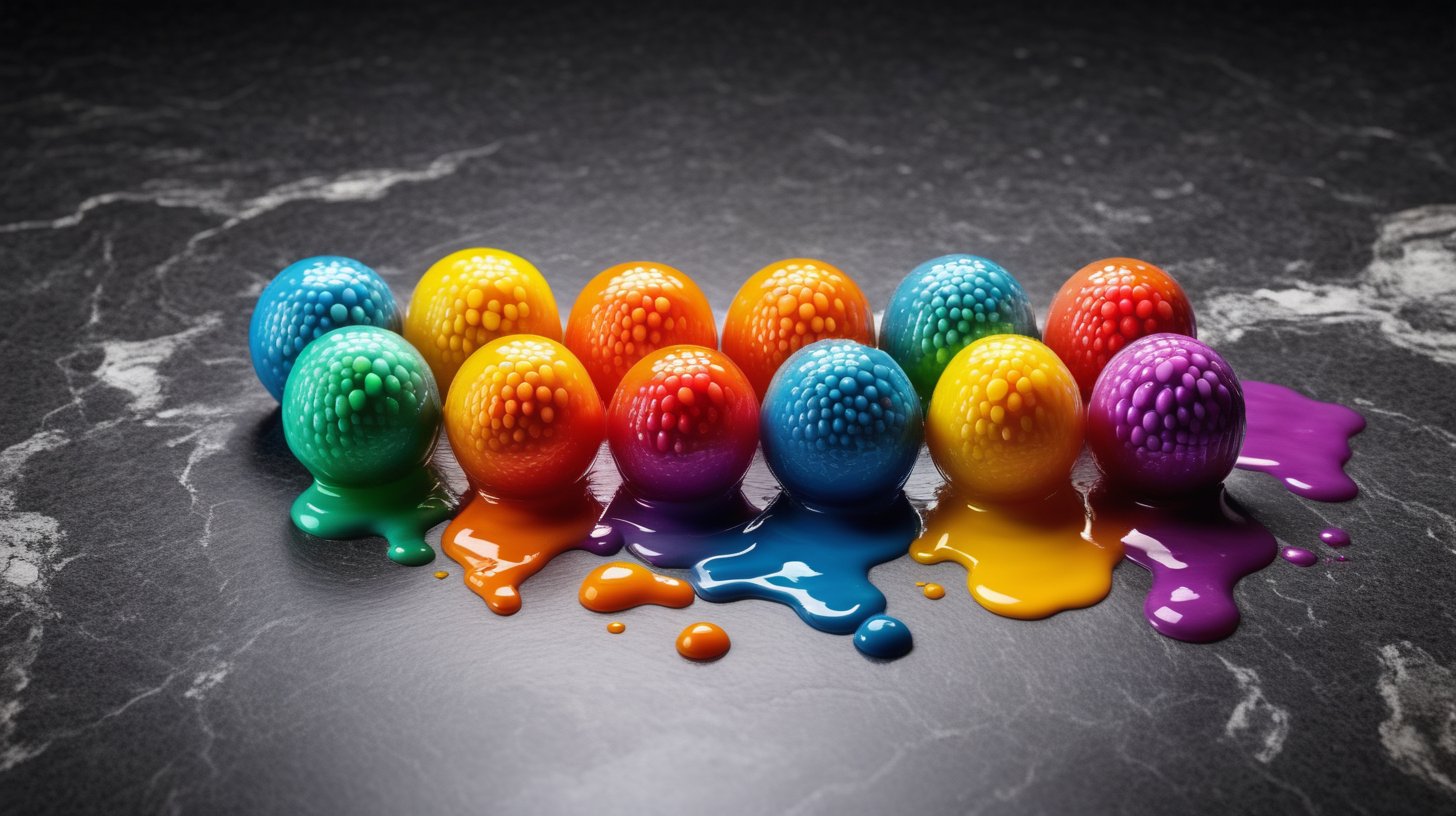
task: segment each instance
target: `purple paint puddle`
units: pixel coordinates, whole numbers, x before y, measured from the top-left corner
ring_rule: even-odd
[[[1344,530],[1338,527],[1328,527],[1321,531],[1320,536],[1321,540],[1330,547],[1340,548],[1350,545],[1351,539],[1348,533]]]
[[[1144,603],[1144,616],[1158,633],[1186,642],[1212,642],[1228,636],[1237,628],[1241,616],[1232,594],[1237,581],[1272,564],[1279,550],[1274,535],[1236,506],[1221,487],[1178,500],[1146,503],[1115,496],[1100,486],[1090,496],[1093,512],[1092,535],[1095,540],[1120,540],[1125,546],[1125,557],[1153,573],[1153,584]]]
[[[1347,501],[1356,497],[1359,486],[1342,470],[1351,455],[1348,439],[1365,428],[1366,422],[1361,414],[1345,406],[1313,400],[1285,387],[1265,382],[1247,380],[1242,382],[1247,412],[1247,431],[1237,464],[1238,468],[1265,472],[1276,477],[1293,493],[1313,500],[1329,502]]]
[[[733,537],[722,534],[744,527],[761,513],[746,499],[736,485],[732,492],[716,498],[694,501],[661,501],[642,499],[624,485],[616,494],[599,523],[613,531],[635,556],[658,568],[689,568],[706,558],[731,552],[738,542]]]
[[[1316,554],[1306,549],[1295,547],[1287,547],[1282,550],[1280,554],[1283,559],[1299,567],[1307,567],[1312,566],[1317,563],[1319,559]]]

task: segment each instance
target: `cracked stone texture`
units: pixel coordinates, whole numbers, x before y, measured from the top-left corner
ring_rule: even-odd
[[[570,813],[942,813],[1456,812],[1456,406],[1449,383],[1456,360],[1456,63],[1452,15],[1402,16],[1388,7],[1293,16],[1261,8],[1089,10],[994,2],[952,12],[908,2],[863,11],[784,4],[614,9],[604,5],[469,10],[417,2],[390,10],[251,4],[204,10],[13,5],[0,20],[0,330],[8,379],[0,397],[0,808],[9,813]],[[1149,576],[1123,564],[1104,603],[1034,623],[998,618],[973,604],[958,566],[894,561],[871,574],[917,639],[914,653],[895,663],[872,662],[769,602],[630,610],[620,637],[574,599],[596,557],[568,552],[525,585],[522,613],[497,618],[462,584],[458,564],[406,570],[385,559],[382,541],[323,542],[293,530],[286,509],[309,479],[284,446],[275,405],[250,371],[245,340],[253,300],[275,271],[304,256],[344,253],[376,268],[403,301],[431,261],[469,245],[504,247],[538,263],[565,310],[594,273],[629,258],[663,261],[692,274],[721,313],[748,274],[784,256],[822,257],[853,275],[878,309],[916,263],[949,252],[983,253],[1010,268],[1043,310],[1061,281],[1088,261],[1116,254],[1149,259],[1174,272],[1193,298],[1203,332],[1246,378],[1272,380],[1368,415],[1349,470],[1364,492],[1351,504],[1319,505],[1285,494],[1269,476],[1236,471],[1228,488],[1283,541],[1332,555],[1316,537],[1330,523],[1352,532],[1349,560],[1301,570],[1281,561],[1239,584],[1244,623],[1228,641],[1196,646],[1160,638],[1140,618]],[[727,659],[701,666],[676,657],[673,635],[700,618],[720,623],[735,640]],[[749,476],[749,497],[764,501],[775,488],[760,461]],[[909,490],[923,505],[937,481],[923,460]],[[605,454],[594,478],[604,499],[616,485]],[[945,583],[944,601],[920,598],[915,580]]]

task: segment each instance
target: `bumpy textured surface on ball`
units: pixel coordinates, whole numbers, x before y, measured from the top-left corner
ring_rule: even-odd
[[[773,377],[762,406],[760,428],[765,461],[781,484],[794,498],[818,504],[845,505],[890,499],[903,486],[917,458],[924,431],[920,404],[907,377],[885,352],[850,341],[830,339],[807,346],[789,358]]]
[[[1020,283],[1000,265],[979,256],[956,254],[933,259],[916,267],[894,291],[883,318],[879,343],[905,370],[923,403],[927,403],[948,363],[962,348],[983,337],[1008,333],[1038,338],[1034,310]]]
[[[683,501],[723,495],[740,483],[749,466],[758,444],[759,404],[745,375],[722,352],[697,346],[675,346],[656,351],[633,366],[617,389],[608,414],[608,439],[611,451],[625,482],[644,498]]]
[[[1088,443],[1098,467],[1113,485],[1147,496],[1168,496],[1215,486],[1225,479],[1236,463],[1246,427],[1245,402],[1241,383],[1230,366],[1209,346],[1188,336],[1158,333],[1132,342],[1110,361],[1095,384],[1088,412]]]
[[[604,408],[584,367],[564,345],[538,336],[516,335],[497,339],[473,354],[460,369],[446,400],[445,424],[450,443],[460,465],[475,488],[500,497],[536,497],[560,491],[574,484],[589,469],[605,436]]]
[[[1015,335],[999,335],[981,339],[960,351],[948,364],[930,402],[925,436],[935,465],[953,487],[970,497],[990,501],[1011,502],[1044,498],[1065,484],[1083,445],[1084,423],[1083,404],[1072,374],[1050,349],[1033,338]]]
[[[257,376],[273,397],[281,400],[287,380],[297,357],[308,344],[333,329],[351,325],[375,326],[397,332],[401,325],[398,307],[387,285],[374,271],[355,260],[334,256],[320,256],[299,261],[282,270],[262,292],[252,316],[249,334],[250,353]]]
[[[854,281],[834,266],[813,259],[791,259],[772,264],[757,272],[741,287],[729,309],[723,333],[723,350],[745,372],[761,400],[774,374],[788,357],[803,347],[823,339],[840,338],[874,346],[874,321],[868,301]]]
[[[718,336],[712,309],[699,287],[683,273],[665,265],[631,261],[608,269],[593,278],[578,298],[569,314],[565,343],[587,368],[603,402],[609,402],[622,378],[637,362],[661,347],[686,344],[717,348]]]
[[[1184,291],[1172,277],[1154,265],[1131,258],[1111,258],[1087,265],[1067,281],[1053,300],[1047,315],[1045,341],[1061,358],[1077,379],[1084,400],[1089,397],[1099,374],[1113,356],[1126,345],[1143,336],[1164,332],[1196,337],[1196,330],[1193,309]]]
[[[283,424],[285,437],[292,452],[320,482],[343,487],[364,487],[382,485],[402,478],[429,461],[441,426],[440,396],[426,363],[411,345],[396,333],[374,327],[358,326],[333,330],[306,346],[297,359],[283,396]]]
[[[534,265],[519,256],[498,249],[472,248],[453,253],[432,265],[415,286],[403,335],[420,350],[430,366],[442,391],[448,393],[453,377],[467,358],[477,349],[504,335],[531,334],[559,341],[562,336],[559,312],[548,283]]]

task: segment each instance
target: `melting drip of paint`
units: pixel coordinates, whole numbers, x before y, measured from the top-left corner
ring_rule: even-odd
[[[1318,562],[1318,557],[1311,551],[1303,548],[1293,547],[1286,547],[1281,550],[1280,554],[1283,559],[1297,566],[1304,567],[1312,566]]]
[[[943,598],[945,594],[945,590],[943,586],[935,583],[927,583],[923,585],[923,594],[927,599],[937,600]]]
[[[851,634],[865,619],[885,611],[886,598],[868,579],[869,568],[902,556],[919,531],[919,517],[902,491],[887,504],[866,507],[825,509],[804,504],[782,492],[757,519],[741,530],[723,533],[713,545],[730,554],[709,557],[694,565],[690,579],[699,595],[710,602],[724,602],[752,598],[771,600],[791,606],[811,627],[834,634]]]
[[[1257,381],[1243,381],[1247,413],[1247,432],[1236,467],[1269,473],[1277,478],[1293,493],[1317,501],[1334,502],[1352,500],[1358,493],[1358,487],[1342,468],[1351,456],[1349,439],[1366,427],[1365,419],[1358,412],[1341,405],[1313,400],[1283,386]]]
[[[1111,589],[1112,572],[1123,556],[1123,545],[1115,540],[1104,542],[1091,538],[1083,498],[1068,482],[1047,499],[1011,504],[971,502],[946,485],[940,489],[935,507],[927,516],[924,533],[910,548],[911,557],[925,565],[953,559],[968,570],[967,585],[975,600],[993,613],[1019,619],[1041,619],[1063,610],[1090,606],[1102,600]],[[926,597],[937,597],[925,586]]]
[[[1254,519],[1243,514],[1221,488],[1176,501],[1143,503],[1117,498],[1099,487],[1090,494],[1094,519],[1091,526],[1092,539],[1109,544],[1119,540],[1126,546],[1125,557],[1153,573],[1153,583],[1144,604],[1144,615],[1155,630],[1166,636],[1189,642],[1210,642],[1226,637],[1236,629],[1240,615],[1232,594],[1237,581],[1271,564],[1279,550],[1274,536]]]
[[[731,642],[726,632],[715,624],[700,621],[687,627],[680,634],[676,643],[677,651],[684,657],[695,660],[711,660],[720,657],[730,649]]]
[[[913,648],[913,637],[907,626],[896,618],[884,615],[875,615],[861,623],[854,635],[854,645],[861,653],[874,657],[885,659],[901,658]]]
[[[436,553],[424,540],[424,534],[433,526],[448,519],[459,505],[434,467],[420,467],[401,479],[384,485],[371,487],[342,487],[325,484],[317,480],[296,499],[291,508],[292,519],[299,528],[317,536],[330,539],[350,539],[379,534],[388,541],[388,556],[398,563],[409,566],[419,566],[432,562]]]
[[[606,557],[621,549],[621,540],[609,530],[595,527],[602,506],[588,491],[584,479],[562,493],[538,499],[501,499],[478,492],[446,529],[442,544],[445,553],[466,568],[465,583],[486,601],[492,611],[502,615],[514,614],[520,607],[519,587],[524,581],[541,570],[554,556],[577,547]]]
[[[689,568],[705,558],[725,553],[725,546],[731,546],[732,539],[721,534],[743,527],[759,514],[759,510],[746,499],[738,488],[725,495],[705,500],[680,502],[649,500],[638,497],[624,485],[613,498],[600,522],[611,527],[618,532],[631,552],[654,566],[662,568]]]
[[[691,586],[684,581],[655,573],[636,563],[616,561],[597,568],[584,579],[579,591],[579,601],[587,609],[603,613],[620,611],[641,605],[652,604],[681,609],[693,603],[695,596]]]
[[[1321,540],[1329,546],[1337,548],[1347,546],[1351,543],[1351,539],[1348,533],[1344,530],[1338,527],[1329,527],[1322,530],[1320,534]]]

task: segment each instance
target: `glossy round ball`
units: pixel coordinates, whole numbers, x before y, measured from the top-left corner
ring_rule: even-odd
[[[1147,335],[1166,332],[1196,337],[1194,313],[1186,294],[1175,280],[1160,268],[1146,262],[1129,258],[1111,258],[1090,264],[1071,277],[1054,298],[1047,315],[1045,341],[1062,359],[1077,380],[1084,399],[1088,399],[1098,376],[1111,358],[1128,343]]]
[[[559,341],[562,335],[559,313],[549,285],[533,264],[517,255],[497,249],[473,248],[454,252],[432,265],[415,286],[403,335],[421,351],[430,366],[442,391],[447,394],[458,370],[474,351],[500,337],[518,334],[536,335]]]
[[[1016,334],[1035,338],[1039,337],[1031,302],[1019,282],[1000,265],[979,256],[955,254],[933,259],[916,267],[895,290],[885,311],[880,332],[880,344],[905,370],[923,403],[927,404],[949,362],[963,348],[981,338],[1001,334]]]
[[[473,487],[497,497],[539,497],[562,490],[577,482],[589,469],[605,437],[604,408],[584,367],[563,344],[540,336],[514,335],[494,340],[472,354],[458,372],[445,404],[445,426],[454,454]]]
[[[1083,445],[1084,425],[1083,405],[1074,378],[1055,354],[1038,340],[1018,335],[999,335],[983,338],[962,349],[948,364],[930,401],[926,432],[928,448],[937,468],[952,486],[969,497],[992,502],[1012,502],[1044,498],[1065,484]]]
[[[695,500],[726,494],[741,482],[757,449],[759,434],[759,405],[750,384],[736,365],[718,350],[683,345],[658,350],[634,365],[619,385],[608,412],[608,444],[625,482],[644,498],[677,501]]]
[[[761,400],[773,376],[786,359],[801,348],[824,339],[839,338],[874,346],[874,320],[868,301],[852,279],[834,266],[812,259],[790,259],[767,266],[752,276],[740,289],[730,307],[723,330],[723,350],[745,372]]]
[[[1207,345],[1188,336],[1159,334],[1137,339],[1112,358],[1096,382],[1088,411],[1088,443],[1097,465],[1113,486],[1144,496],[1169,496],[1216,486],[1226,478],[1236,464],[1246,428],[1245,401],[1240,381],[1226,361]]]
[[[716,348],[718,344],[716,321],[706,297],[693,281],[675,268],[660,264],[630,262],[611,267],[595,277],[578,297],[569,315],[565,343],[586,366],[602,400],[609,403],[623,377],[640,360],[660,348],[685,344]]]
[[[401,325],[399,309],[386,283],[371,269],[352,259],[335,256],[320,256],[296,262],[278,273],[261,294],[253,312],[249,334],[250,353],[256,374],[272,396],[281,400],[287,380],[297,357],[308,344],[335,328],[353,325],[375,326],[398,333]]]
[[[919,402],[903,370],[883,351],[850,341],[831,339],[809,345],[792,355],[775,374],[761,408],[760,430],[765,461],[785,490],[796,499],[823,505],[851,505],[889,499],[904,485],[917,458],[924,431]]]
[[[419,353],[398,334],[375,327],[359,326],[335,329],[306,346],[297,359],[284,391],[282,417],[285,438],[292,452],[320,482],[345,487],[366,487],[386,484],[404,477],[431,459],[443,416],[439,394],[427,365]]]

